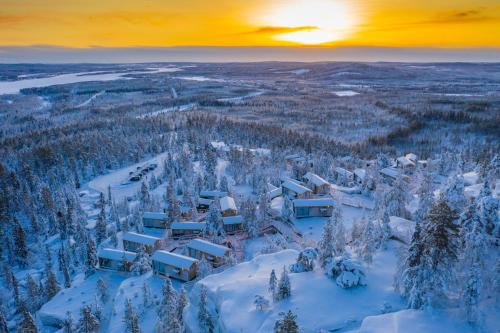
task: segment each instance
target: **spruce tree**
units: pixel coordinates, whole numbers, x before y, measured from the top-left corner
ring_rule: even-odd
[[[214,324],[208,308],[207,299],[207,290],[205,286],[201,284],[200,291],[200,296],[198,308],[198,322],[199,326],[204,333],[214,333]]]
[[[0,333],[9,333],[7,324],[3,311],[0,310]]]
[[[25,309],[22,313],[23,318],[22,320],[17,327],[17,332],[20,333],[37,333],[39,332],[34,320],[31,314]]]
[[[73,333],[74,331],[74,325],[72,316],[70,311],[67,311],[66,313],[66,317],[63,323],[63,333]]]
[[[133,308],[130,298],[126,298],[125,303],[124,319],[123,320],[125,323],[126,330],[124,331],[127,333],[140,333],[141,331],[139,325],[139,318],[134,309]]]
[[[277,300],[277,279],[274,268],[272,270],[270,274],[269,283],[268,289],[271,294],[273,300]]]
[[[26,241],[25,231],[19,222],[15,217],[13,222],[14,228],[13,232],[14,236],[14,245],[15,243],[14,251],[18,264],[22,267],[26,267],[28,258],[28,249]]]
[[[162,300],[157,310],[157,314],[158,316],[156,325],[156,329],[158,333],[179,333],[181,329],[180,323],[178,319],[178,311],[177,307],[178,303],[178,297],[177,293],[173,287],[170,279],[167,278],[162,288]]]
[[[181,288],[178,299],[177,306],[178,314],[177,314],[179,322],[182,323],[183,321],[183,313],[184,309],[188,304],[188,296],[186,291],[184,287],[181,287]]]
[[[87,240],[86,254],[85,265],[85,273],[87,277],[93,274],[95,271],[97,263],[96,251],[94,243],[90,237]]]
[[[283,300],[291,296],[291,287],[288,272],[285,266],[284,265],[282,273],[280,277],[278,285],[277,298],[279,300]]]
[[[45,294],[48,300],[52,299],[59,291],[60,287],[55,274],[51,268],[49,267],[46,273],[47,275],[47,279],[45,285]]]
[[[294,315],[290,310],[286,313],[281,313],[282,317],[282,318],[278,320],[275,324],[274,331],[274,333],[298,333],[299,329],[298,325],[296,321],[296,315]]]
[[[334,241],[334,225],[331,218],[325,223],[322,235],[318,245],[319,247],[319,258],[320,264],[323,268],[331,261],[335,254]]]
[[[81,316],[78,324],[78,328],[77,332],[80,333],[96,333],[99,329],[100,324],[99,320],[92,312],[91,306],[87,305],[88,306],[84,306],[81,310]]]
[[[103,208],[100,212],[97,217],[95,228],[96,243],[99,245],[107,238],[107,231],[106,218],[105,213]]]

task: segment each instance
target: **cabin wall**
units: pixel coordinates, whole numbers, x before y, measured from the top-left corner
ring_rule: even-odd
[[[166,220],[162,219],[157,219],[143,218],[143,225],[144,227],[155,228],[166,229],[169,227]]]
[[[296,218],[317,217],[328,217],[332,216],[333,208],[331,207],[294,207],[294,214]]]

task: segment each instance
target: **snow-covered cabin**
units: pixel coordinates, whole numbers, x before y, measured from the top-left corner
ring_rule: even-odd
[[[200,260],[204,258],[211,263],[213,267],[217,267],[224,264],[225,259],[231,254],[231,249],[227,247],[209,242],[209,241],[197,238],[190,241],[186,246],[187,251],[189,256]]]
[[[396,167],[404,169],[413,168],[416,166],[416,162],[414,162],[405,156],[401,156],[396,159]]]
[[[174,239],[185,238],[191,238],[199,235],[203,233],[203,232],[206,227],[206,222],[173,222],[171,226],[171,234]]]
[[[225,196],[220,199],[220,205],[221,215],[224,217],[230,216],[234,216],[238,213],[235,202],[233,198],[228,196]]]
[[[98,256],[99,268],[120,271],[130,271],[132,264],[136,257],[138,253],[133,252],[115,249],[109,248],[104,248],[99,250],[97,256]]]
[[[166,213],[158,212],[144,212],[143,217],[143,227],[154,228],[166,229],[168,228],[167,219],[168,215]]]
[[[366,169],[360,168],[355,168],[353,172],[353,180],[359,184],[362,184],[366,176]]]
[[[200,191],[199,197],[202,198],[213,200],[214,200],[227,196],[228,194],[227,192],[221,191],[203,190],[204,191]]]
[[[353,179],[353,173],[350,171],[341,167],[335,167],[334,171],[336,175],[337,179],[337,180],[342,179],[348,182],[351,182]]]
[[[307,160],[305,158],[298,154],[292,154],[285,156],[285,161],[287,165],[287,166],[291,166],[295,164],[298,165],[305,165]]]
[[[307,172],[303,177],[308,187],[311,188],[314,194],[326,194],[330,193],[331,187],[330,183],[318,175],[311,172]]]
[[[197,208],[198,210],[204,212],[202,211],[207,211],[212,203],[214,202],[214,200],[200,197],[198,200]]]
[[[224,231],[228,234],[233,234],[239,232],[243,230],[243,224],[244,220],[242,216],[240,215],[237,215],[233,216],[222,217],[223,223]]]
[[[312,191],[308,188],[304,186],[298,181],[297,181],[290,179],[286,179],[282,184],[282,193],[290,198],[309,198],[312,193]]]
[[[150,254],[161,247],[161,241],[159,238],[143,234],[132,232],[125,232],[122,237],[123,245],[124,249],[128,251],[135,252],[139,252],[141,248],[144,248],[146,252]]]
[[[184,281],[190,281],[196,277],[197,271],[198,260],[187,256],[162,250],[156,250],[152,256],[152,265],[154,274],[166,276]]]
[[[268,189],[267,195],[269,200],[271,200],[281,195],[282,195],[282,191],[281,187],[277,187],[270,183],[268,183],[267,186],[267,191]]]
[[[389,224],[391,231],[390,238],[404,243],[409,244],[412,236],[415,229],[415,222],[410,220],[395,216],[389,216]]]
[[[317,198],[313,199],[299,199],[293,200],[293,210],[295,218],[318,217],[330,217],[332,214],[333,208],[335,204],[334,200],[331,198]]]
[[[413,153],[409,153],[405,155],[406,158],[414,163],[416,163],[418,158],[417,159],[417,155]]]
[[[390,184],[396,180],[401,173],[400,170],[397,169],[393,167],[388,167],[380,170],[379,172],[385,181]]]

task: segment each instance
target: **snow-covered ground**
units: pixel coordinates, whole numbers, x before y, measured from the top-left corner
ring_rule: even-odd
[[[349,90],[345,90],[343,91],[336,91],[332,92],[337,96],[342,97],[347,97],[354,96],[359,94],[360,93],[355,91]]]

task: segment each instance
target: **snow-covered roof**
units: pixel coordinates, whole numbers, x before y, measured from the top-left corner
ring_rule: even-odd
[[[306,160],[305,157],[303,157],[298,154],[293,154],[285,156],[285,159],[288,160],[296,162],[302,162]]]
[[[305,193],[306,192],[311,192],[311,190],[310,189],[295,182],[290,180],[285,180],[287,181],[283,182],[282,187],[288,188],[289,189],[296,193],[301,194]]]
[[[304,183],[296,179],[286,176],[284,176],[284,175],[280,177],[280,180],[283,182],[290,181],[300,185],[304,185]]]
[[[201,196],[198,200],[198,204],[200,204],[210,206],[213,202],[215,200],[205,198],[201,198]]]
[[[340,167],[336,167],[335,170],[335,172],[349,178],[353,176],[353,173],[350,171]]]
[[[478,173],[474,171],[472,171],[463,174],[463,178],[465,183],[465,185],[472,185],[477,184],[479,177]]]
[[[398,164],[399,164],[405,167],[408,166],[415,166],[415,163],[411,160],[404,156],[400,156],[402,157],[398,157],[397,160]]]
[[[412,237],[415,227],[415,222],[410,220],[395,216],[389,216],[389,227],[390,225],[392,235],[407,243],[411,240],[411,235]]]
[[[232,216],[224,217],[222,218],[223,222],[223,224],[227,225],[234,224],[239,224],[243,223],[243,217],[240,215],[235,215],[237,216]]]
[[[386,167],[388,168],[381,169],[380,172],[382,174],[388,176],[392,178],[396,178],[400,175],[400,171],[397,169],[393,167]]]
[[[313,199],[297,199],[293,200],[293,203],[294,207],[317,207],[334,206],[335,204],[334,200],[330,198],[317,198]]]
[[[98,251],[98,257],[107,259],[112,260],[121,261],[125,259],[126,261],[133,262],[137,255],[138,254],[133,252],[115,249],[109,248],[103,248]]]
[[[144,212],[143,217],[143,218],[152,219],[165,219],[168,217],[167,214],[160,212]]]
[[[200,197],[222,197],[227,196],[228,193],[227,192],[211,190],[202,190],[204,191],[200,191]]]
[[[206,223],[204,222],[173,222],[171,225],[171,229],[174,230],[174,229],[179,230],[202,230],[206,227]]]
[[[365,178],[366,174],[366,170],[361,168],[356,168],[355,170],[354,168],[354,173],[358,178],[363,179]]]
[[[279,187],[277,187],[270,183],[267,183],[267,190],[270,191],[277,189]]]
[[[230,249],[224,246],[212,243],[208,241],[201,239],[197,238],[190,241],[186,246],[189,248],[197,250],[201,252],[206,253],[213,256],[224,256]]]
[[[416,162],[417,160],[417,155],[413,153],[409,153],[405,155],[406,158],[413,162]]]
[[[330,183],[321,177],[313,173],[309,172],[307,172],[304,176],[308,181],[317,186],[328,185]]]
[[[190,257],[175,253],[162,250],[156,250],[152,256],[152,260],[166,264],[175,267],[185,269],[191,269],[192,265],[198,262],[198,260]]]
[[[154,245],[157,241],[161,240],[159,238],[143,234],[141,234],[133,232],[125,232],[123,235],[122,239],[126,241],[128,241],[142,244],[147,245]]]
[[[267,191],[268,198],[271,199],[275,198],[281,195],[282,193],[282,188],[280,187],[269,191],[268,193]]]
[[[233,198],[228,196],[225,196],[220,199],[220,205],[221,211],[232,210],[237,210],[235,202]]]

